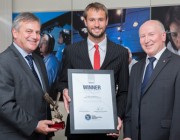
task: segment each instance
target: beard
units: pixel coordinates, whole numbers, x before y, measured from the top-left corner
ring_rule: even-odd
[[[96,39],[103,37],[105,33],[105,30],[104,30],[99,34],[97,35],[91,32],[92,31],[87,28],[88,33],[94,38],[98,38]]]

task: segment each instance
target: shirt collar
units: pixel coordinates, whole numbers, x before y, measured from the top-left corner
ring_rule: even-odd
[[[13,44],[15,47],[20,53],[24,58],[28,55],[33,55],[31,54],[33,53],[29,54],[26,52],[14,42],[13,43]]]
[[[103,41],[102,39],[102,41],[98,43],[99,47],[102,51],[106,51],[107,45],[107,38],[105,37]],[[93,49],[95,44],[96,43],[92,42],[89,38],[87,38],[88,48],[89,51]]]
[[[163,49],[154,56],[152,57],[155,57],[157,61],[159,60],[163,52],[165,51],[166,47],[163,48]],[[149,62],[148,58],[151,57],[147,55],[146,59],[146,63]]]

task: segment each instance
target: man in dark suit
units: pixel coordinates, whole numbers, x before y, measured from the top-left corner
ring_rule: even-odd
[[[37,47],[39,43],[40,37],[40,23],[39,19],[30,13],[20,13],[15,19],[12,26],[13,43],[3,52],[0,55],[0,139],[5,140],[46,140],[46,135],[50,132],[54,132],[58,130],[51,128],[47,127],[53,124],[52,120],[47,120],[47,104],[43,98],[44,92],[46,92],[48,88],[48,84],[47,75],[43,60],[33,52]],[[29,61],[26,59],[28,54],[32,59],[32,65],[29,65]],[[33,75],[31,68],[35,71],[36,77]]]
[[[140,43],[147,56],[146,58],[140,61],[133,66],[130,77],[130,82],[129,86],[128,99],[125,118],[124,123],[124,134],[125,140],[179,140],[180,136],[180,127],[179,123],[180,113],[180,57],[172,53],[165,47],[166,34],[163,24],[156,20],[151,20],[144,23],[139,29]],[[152,63],[148,62],[151,58],[155,58],[153,64],[153,70],[151,76],[144,87],[144,80],[147,79],[147,69],[149,69],[148,65]]]
[[[88,31],[88,35],[87,40],[82,41],[66,47],[64,51],[63,58],[63,63],[59,84],[59,89],[63,94],[65,109],[69,114],[69,106],[70,98],[68,94],[68,86],[67,69],[96,69],[94,65],[94,55],[95,49],[94,45],[97,44],[99,45],[100,59],[100,70],[113,70],[114,72],[115,85],[118,86],[116,98],[117,102],[118,122],[118,131],[121,126],[121,121],[124,117],[125,108],[127,95],[129,73],[128,72],[128,53],[127,49],[108,40],[105,34],[105,30],[108,23],[108,12],[106,7],[102,4],[95,2],[97,3],[92,3],[87,6],[84,12],[84,21]],[[111,136],[107,136],[106,134],[90,134],[92,135],[84,134],[78,134],[76,135],[70,134],[69,125],[70,127],[69,120],[69,115],[67,119],[66,131],[66,135],[69,140],[112,140],[117,139],[116,134],[108,134]]]

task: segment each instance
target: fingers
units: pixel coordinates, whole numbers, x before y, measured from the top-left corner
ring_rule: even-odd
[[[117,129],[117,133],[110,133],[106,135],[109,136],[110,136],[115,138],[120,136],[120,130],[122,126],[122,119],[121,121],[120,117],[118,117],[118,122]]]
[[[68,89],[64,89],[63,92],[63,97],[65,110],[66,110],[68,114],[69,112],[69,103],[71,100],[71,99],[68,94]]]
[[[71,99],[68,94],[69,94],[68,91],[68,89],[64,89],[63,92],[63,96],[69,103],[71,100]]]
[[[110,133],[106,135],[109,136],[116,138],[119,137],[120,134],[118,132],[116,133]]]
[[[122,125],[122,119],[121,121],[120,117],[118,117],[118,123],[117,130],[119,131],[121,129]]]
[[[53,125],[55,123],[53,121],[49,120],[42,120],[40,121],[39,121],[37,126],[35,130],[36,132],[41,133],[46,135],[51,132],[55,132],[58,130],[54,128],[50,128],[49,125]]]

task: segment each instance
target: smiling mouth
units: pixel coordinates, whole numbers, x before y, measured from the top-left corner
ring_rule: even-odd
[[[37,45],[37,41],[30,41],[30,44],[33,45]]]
[[[94,29],[94,31],[93,29],[94,33],[100,33],[102,31],[99,29]]]
[[[146,48],[149,48],[153,46],[153,44],[149,44],[144,46],[146,46]]]

